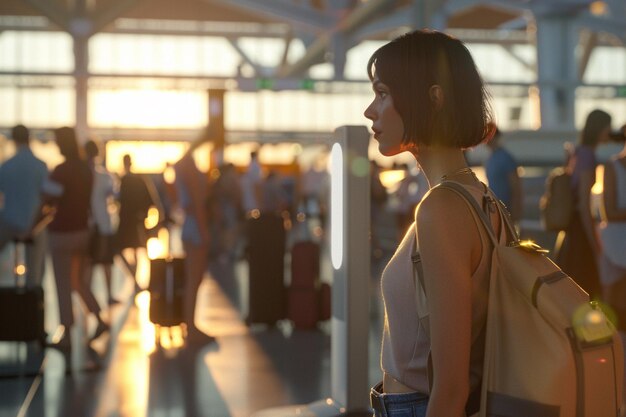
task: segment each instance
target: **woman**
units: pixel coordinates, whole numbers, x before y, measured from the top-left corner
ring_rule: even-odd
[[[206,175],[197,168],[193,155],[193,151],[206,142],[211,136],[202,134],[190,147],[180,160],[174,166],[176,177],[175,182],[179,203],[185,214],[182,229],[182,240],[185,253],[185,285],[183,315],[187,333],[187,341],[191,344],[200,345],[211,342],[215,339],[196,326],[195,319],[197,294],[207,268],[209,245],[209,228],[207,215],[208,203],[208,183]]]
[[[481,380],[489,278],[492,247],[485,230],[477,225],[466,203],[453,191],[435,187],[444,180],[453,180],[463,185],[481,204],[493,202],[492,194],[467,166],[463,151],[488,139],[492,135],[493,125],[486,91],[469,52],[459,40],[435,31],[418,30],[399,37],[377,50],[370,59],[367,70],[376,95],[364,114],[369,119],[381,153],[386,156],[393,156],[406,151],[411,152],[425,175],[431,189],[418,206],[416,213],[416,228],[410,228],[383,272],[381,282],[385,314],[381,358],[383,382],[372,388],[371,397],[376,416],[404,416],[411,407],[414,417],[464,417],[471,392],[477,392]],[[423,267],[424,285],[430,313],[430,340],[426,337],[417,318],[415,290],[411,260],[416,240]],[[496,210],[488,210],[495,232],[500,233],[501,223]],[[476,407],[467,407],[467,416],[477,411]]]
[[[139,260],[139,252],[145,252],[147,241],[147,231],[145,225],[145,219],[151,206],[157,207],[159,214],[159,219],[163,218],[163,210],[160,200],[153,184],[149,177],[140,175],[132,172],[132,157],[126,153],[123,157],[124,174],[120,181],[118,201],[119,201],[119,222],[116,237],[116,248],[125,267],[135,282],[135,294],[143,290],[137,281],[137,267]]]
[[[600,278],[603,289],[603,298],[615,311],[617,315],[617,323],[620,329],[626,329],[626,201],[626,125],[623,125],[621,134],[616,135],[615,139],[623,143],[624,147],[619,153],[613,156],[605,166],[603,182],[604,186],[602,215],[604,222],[600,230],[603,252],[600,261]]]
[[[597,162],[595,153],[598,145],[608,141],[611,128],[611,115],[601,110],[593,110],[587,117],[580,139],[569,160],[567,168],[571,175],[572,194],[574,194],[575,208],[569,226],[559,237],[555,253],[556,263],[584,289],[594,299],[599,299],[601,295],[598,267],[598,260],[601,254],[601,247],[591,204],[591,189],[595,183]]]
[[[87,159],[87,163],[93,175],[93,184],[91,198],[91,217],[89,251],[89,269],[92,277],[95,265],[101,265],[105,278],[108,295],[108,304],[112,305],[120,302],[113,297],[112,274],[112,268],[115,253],[114,242],[114,229],[113,222],[108,210],[110,200],[115,196],[117,185],[113,176],[98,159],[100,152],[99,144],[93,140],[89,140],[84,144],[84,149]]]
[[[70,349],[70,329],[74,322],[71,294],[72,290],[77,291],[88,309],[97,319],[97,327],[91,339],[97,338],[110,328],[100,316],[101,310],[90,288],[89,276],[86,272],[87,251],[89,239],[88,225],[93,176],[89,167],[81,156],[74,129],[67,127],[62,127],[55,130],[56,144],[65,160],[52,171],[50,178],[56,189],[55,195],[56,214],[48,227],[49,233],[49,249],[52,259],[60,313],[60,321],[66,331],[58,344],[59,348]]]

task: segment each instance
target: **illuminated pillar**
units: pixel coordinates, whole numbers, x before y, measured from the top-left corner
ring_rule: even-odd
[[[73,35],[74,46],[75,66],[74,74],[76,99],[75,97],[76,131],[79,142],[82,143],[89,137],[88,116],[88,87],[89,71],[88,67],[89,63],[88,47],[89,37],[80,35],[81,36]]]
[[[210,128],[211,140],[214,145],[211,151],[210,159],[210,164],[211,168],[216,168],[223,162],[223,158],[225,143],[224,112],[224,99],[225,89],[208,89],[208,96],[209,124]]]
[[[331,261],[333,269],[331,334],[331,397],[310,404],[259,411],[253,417],[285,417],[289,416],[312,417],[334,417],[353,411],[366,411],[369,407],[369,388],[368,376],[369,360],[368,337],[370,323],[369,312],[370,254],[369,232],[370,226],[370,191],[369,164],[367,153],[370,136],[365,126],[344,126],[336,129],[331,145]]]

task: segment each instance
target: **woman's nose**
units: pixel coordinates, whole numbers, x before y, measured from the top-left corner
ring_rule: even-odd
[[[373,110],[372,109],[372,104],[374,103],[372,103],[365,109],[364,114],[364,115],[367,119],[372,120],[374,120],[375,116],[375,114]]]

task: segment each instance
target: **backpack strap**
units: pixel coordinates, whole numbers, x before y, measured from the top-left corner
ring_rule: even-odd
[[[510,218],[508,212],[501,202],[493,197],[485,185],[485,199],[482,205],[488,205],[492,202],[499,214],[501,221],[505,226],[501,232],[501,239],[497,238],[491,222],[484,209],[480,207],[474,196],[459,183],[454,181],[444,181],[434,188],[446,188],[458,194],[472,210],[474,220],[478,226],[478,219],[480,219],[494,247],[498,245],[502,238],[506,238],[507,234],[515,241],[519,240],[517,233]],[[413,249],[411,258],[413,265],[413,272],[414,284],[416,289],[415,296],[418,318],[430,338],[429,311],[425,289],[423,269],[420,255],[417,249],[417,225],[415,222],[415,239],[413,239]],[[466,411],[469,416],[477,411],[479,404],[481,391],[480,387],[470,394],[466,407]],[[429,352],[428,359],[428,374],[429,388],[432,389],[433,379],[433,369],[431,352]]]
[[[495,248],[499,243],[499,239],[497,238],[492,226],[491,221],[485,212],[476,201],[472,195],[464,186],[457,182],[453,181],[444,181],[438,185],[438,187],[448,189],[455,192],[465,200],[478,216],[485,228]],[[499,214],[499,216],[506,229],[508,236],[513,242],[517,242],[519,238],[509,214],[508,211],[499,200],[492,196],[485,185],[485,196],[492,199]]]

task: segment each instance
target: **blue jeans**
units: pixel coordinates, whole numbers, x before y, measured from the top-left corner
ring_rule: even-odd
[[[425,417],[428,403],[428,396],[419,392],[392,394],[382,393],[382,382],[372,387],[370,394],[370,400],[371,406],[374,411],[374,417]]]

